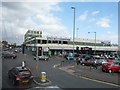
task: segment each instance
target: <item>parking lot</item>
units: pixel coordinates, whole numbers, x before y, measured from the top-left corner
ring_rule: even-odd
[[[100,66],[96,69],[93,67],[88,66],[76,65],[76,63],[72,61],[70,62],[66,62],[62,64],[63,65],[58,68],[60,69],[67,72],[71,74],[73,74],[77,76],[81,76],[91,79],[97,80],[108,83],[115,84],[120,84],[119,79],[120,81],[119,76],[120,78],[120,73],[109,73],[103,72],[101,66]]]

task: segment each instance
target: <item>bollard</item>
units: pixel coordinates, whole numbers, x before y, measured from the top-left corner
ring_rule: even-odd
[[[41,72],[41,76],[40,74],[41,78],[41,82],[46,82],[46,78],[47,80],[46,76],[46,72]]]

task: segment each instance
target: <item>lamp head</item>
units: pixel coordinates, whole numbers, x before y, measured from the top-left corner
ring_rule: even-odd
[[[75,7],[73,6],[70,8],[75,9]]]

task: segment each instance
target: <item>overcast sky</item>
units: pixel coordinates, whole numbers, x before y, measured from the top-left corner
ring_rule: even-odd
[[[79,0],[79,2],[75,2],[77,0],[74,0],[74,2],[69,2],[71,0],[52,0],[55,2],[47,2],[47,0],[41,1],[43,2],[39,2],[36,0],[24,0],[24,2],[21,0],[21,2],[10,2],[15,0],[5,0],[0,7],[0,15],[2,15],[2,17],[0,17],[1,23],[0,21],[0,25],[2,28],[2,36],[3,40],[7,40],[11,43],[15,42],[19,44],[23,43],[24,39],[24,35],[28,29],[43,31],[43,35],[46,36],[52,36],[67,37],[72,38],[73,28],[73,10],[69,7],[74,6],[75,6],[76,10],[76,33],[75,37],[82,38],[94,39],[94,34],[88,34],[89,30],[91,32],[97,32],[97,39],[102,40],[108,40],[112,42],[113,43],[118,43],[118,0],[99,0],[102,1],[96,0]],[[67,2],[62,2],[65,1]]]

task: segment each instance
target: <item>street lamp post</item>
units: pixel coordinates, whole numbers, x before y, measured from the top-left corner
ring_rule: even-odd
[[[95,54],[96,52],[96,32],[87,32],[90,33],[94,33],[95,35]]]
[[[75,29],[77,30],[76,34],[76,38],[78,38],[78,32],[79,28]]]
[[[70,8],[74,10],[74,14],[73,27],[73,54],[74,52],[74,45],[75,33],[75,7],[72,7]]]

